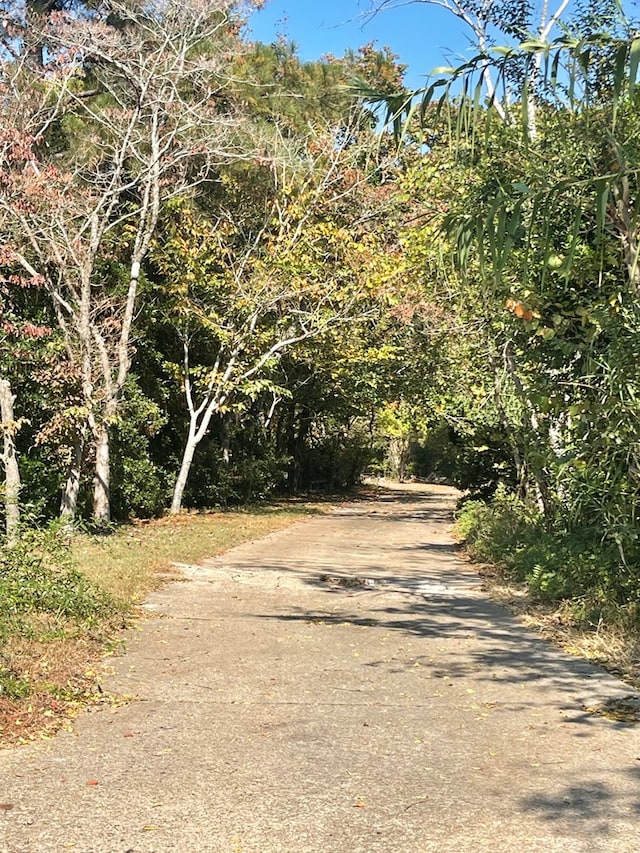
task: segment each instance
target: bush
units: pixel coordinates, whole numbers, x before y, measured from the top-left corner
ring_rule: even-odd
[[[115,605],[107,594],[93,586],[72,564],[66,539],[59,529],[52,527],[46,531],[31,530],[24,532],[16,544],[4,547],[0,552],[0,696],[4,699],[17,700],[30,695],[34,689],[29,672],[16,665],[11,650],[11,639],[27,638],[39,641],[63,637],[94,625],[99,617],[111,617],[116,611]]]
[[[125,520],[132,518],[149,518],[161,515],[166,507],[170,492],[169,481],[174,478],[159,464],[151,458],[150,442],[166,422],[166,416],[162,414],[157,404],[145,396],[139,388],[136,377],[130,376],[127,383],[126,396],[120,416],[111,430],[111,511],[114,519]]]
[[[59,530],[53,527],[45,531],[26,531],[15,544],[0,551],[0,636],[10,624],[24,622],[26,617],[33,614],[49,614],[77,621],[89,621],[114,609],[113,604],[105,593],[94,588],[82,574],[72,566],[67,545]]]
[[[587,597],[591,601],[605,601],[623,603],[635,597],[640,589],[640,578],[625,565],[615,544],[603,540],[597,529],[549,527],[535,507],[499,489],[491,503],[467,501],[459,511],[458,528],[473,559],[501,567],[512,579],[525,582],[530,590],[538,599],[550,601],[571,598]]]
[[[130,450],[128,455],[120,451],[120,445],[114,443],[114,461],[112,465],[112,476],[111,509],[113,517],[119,520],[134,518],[153,518],[161,515],[166,507],[170,493],[169,483],[170,477],[164,469],[156,465],[145,455],[133,456]]]
[[[327,436],[314,439],[305,450],[301,488],[306,489],[312,488],[317,482],[322,490],[329,492],[346,492],[354,488],[370,465],[372,455],[366,437],[352,429],[347,435]]]

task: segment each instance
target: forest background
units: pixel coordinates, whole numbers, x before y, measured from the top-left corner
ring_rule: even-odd
[[[268,45],[250,40],[244,23],[259,4],[217,0],[73,2],[32,0],[24,5],[3,0],[0,24],[0,408],[3,435],[2,582],[9,585],[58,564],[43,542],[53,528],[58,545],[80,525],[108,532],[114,523],[197,509],[255,503],[275,495],[348,490],[366,473],[437,478],[455,484],[467,493],[459,524],[475,557],[505,567],[542,599],[568,599],[586,622],[596,626],[612,611],[637,627],[640,560],[637,513],[640,479],[638,197],[639,153],[637,24],[612,0],[554,9],[520,0],[444,3],[468,28],[478,52],[459,68],[439,68],[431,84],[414,93],[404,88],[403,67],[390,49],[367,44],[342,56],[304,62],[284,37]],[[394,0],[371,5],[392,16]]]

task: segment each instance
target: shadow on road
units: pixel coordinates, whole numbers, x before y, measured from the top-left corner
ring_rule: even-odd
[[[574,736],[585,736],[584,725],[604,722],[585,706],[591,686],[606,675],[589,662],[568,656],[531,633],[498,605],[474,595],[443,595],[428,599],[414,596],[401,605],[375,603],[376,593],[360,592],[355,594],[358,607],[338,611],[319,608],[306,610],[298,608],[286,612],[254,615],[257,619],[331,626],[349,626],[364,627],[381,633],[398,632],[402,635],[448,643],[445,650],[434,644],[426,647],[422,654],[417,646],[411,655],[395,659],[370,657],[362,665],[398,673],[420,666],[431,677],[452,680],[468,678],[491,685],[494,689],[500,685],[536,683],[536,699],[527,704],[553,704],[561,711],[564,723],[577,725],[571,730]],[[615,729],[626,730],[633,724],[627,721],[610,719],[605,723]],[[370,648],[378,648],[375,636],[371,636]],[[327,593],[333,606],[334,593]]]

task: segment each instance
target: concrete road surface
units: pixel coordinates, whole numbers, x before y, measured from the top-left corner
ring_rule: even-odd
[[[127,637],[127,649],[105,681],[105,688],[132,701],[84,714],[74,731],[47,742],[0,753],[0,802],[14,807],[0,812],[0,850],[10,853],[145,853],[166,851],[226,853],[571,853],[640,853],[640,729],[593,714],[589,709],[636,694],[616,679],[549,646],[485,597],[473,569],[457,557],[448,524],[456,493],[442,486],[405,489],[312,518],[196,567],[184,567],[185,577],[150,597],[147,618]]]

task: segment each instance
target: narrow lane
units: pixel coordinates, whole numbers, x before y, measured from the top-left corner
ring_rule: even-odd
[[[430,486],[403,490],[310,519],[196,567],[185,567],[185,578],[150,597],[147,617],[128,637],[128,653],[117,659],[104,685],[122,699],[113,706],[83,715],[74,732],[41,744],[0,753],[1,801],[15,806],[0,816],[0,848],[8,853],[146,853],[168,851],[227,853],[523,853],[638,853],[640,849],[640,733],[636,727],[597,716],[588,710],[634,691],[585,662],[566,656],[536,637],[485,597],[473,568],[458,558],[449,527],[454,491]]]

